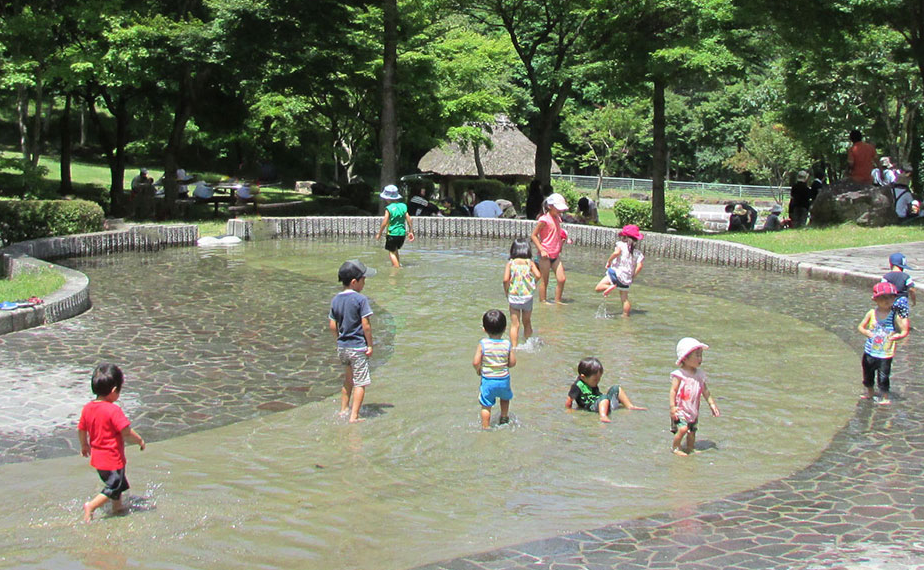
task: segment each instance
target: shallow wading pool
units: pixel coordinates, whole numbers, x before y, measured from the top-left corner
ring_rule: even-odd
[[[90,276],[94,309],[70,321],[1,337],[5,379],[12,387],[0,395],[0,413],[4,416],[0,478],[11,501],[0,520],[0,558],[7,567],[98,567],[101,563],[149,568],[405,568],[440,559],[679,508],[780,478],[813,461],[854,408],[859,342],[846,344],[867,294],[835,285],[746,270],[702,266],[650,257],[631,294],[634,317],[621,319],[618,298],[606,301],[593,292],[608,251],[572,248],[565,251],[567,306],[537,306],[533,316],[538,345],[519,352],[513,375],[512,425],[485,432],[479,429],[478,378],[470,366],[485,309],[506,307],[501,281],[509,242],[420,239],[404,248],[405,269],[392,270],[380,245],[367,240],[253,241],[232,249],[180,249],[72,260],[67,263]],[[99,486],[95,473],[78,454],[74,429],[81,404],[90,398],[89,371],[102,359],[123,365],[127,378],[121,405],[150,445],[146,452],[128,449],[132,514],[87,526],[78,523],[80,506]],[[342,372],[327,325],[328,300],[341,289],[334,277],[340,262],[355,257],[380,270],[363,291],[373,302],[374,369],[361,424],[351,426],[336,416]],[[703,363],[723,417],[711,418],[703,407],[696,457],[685,459],[671,455],[667,399],[676,341],[691,335],[711,345]],[[591,413],[565,411],[564,401],[580,357],[599,356],[605,367],[602,386],[619,383],[645,412],[617,411],[607,426]]]

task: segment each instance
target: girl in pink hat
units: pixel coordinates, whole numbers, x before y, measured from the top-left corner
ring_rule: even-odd
[[[637,248],[637,244],[643,237],[638,226],[629,224],[623,227],[619,234],[620,239],[605,264],[606,274],[596,286],[594,291],[602,292],[605,298],[615,289],[619,289],[621,299],[623,307],[623,317],[629,317],[631,306],[628,297],[629,288],[635,277],[641,270],[643,266],[644,255]]]

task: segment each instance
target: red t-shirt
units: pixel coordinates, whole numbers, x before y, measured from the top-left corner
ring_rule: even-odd
[[[120,407],[110,402],[99,400],[95,400],[86,404],[83,408],[77,429],[87,432],[91,449],[90,464],[98,470],[116,470],[124,468],[126,461],[123,438],[121,432],[131,424]]]
[[[874,167],[876,153],[874,145],[861,141],[857,141],[848,151],[848,158],[852,165],[850,175],[852,179],[858,182],[870,184],[873,182],[872,171]]]

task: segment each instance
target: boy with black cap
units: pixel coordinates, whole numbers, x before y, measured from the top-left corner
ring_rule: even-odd
[[[911,276],[903,271],[913,269],[907,264],[906,257],[901,253],[894,253],[889,258],[890,271],[885,274],[882,278],[882,282],[887,282],[892,284],[896,288],[898,296],[895,301],[894,308],[897,314],[902,317],[907,319],[910,313],[909,304],[909,297],[912,305],[916,305],[916,295],[914,287],[914,282]]]
[[[333,298],[329,315],[329,328],[337,341],[338,353],[341,363],[347,367],[341,393],[341,416],[349,415],[349,422],[354,423],[361,421],[359,414],[364,396],[365,388],[371,382],[368,360],[372,353],[372,338],[370,317],[373,313],[367,297],[361,294],[366,278],[374,275],[376,271],[367,267],[359,260],[349,260],[342,264],[338,272],[338,278],[345,289]]]

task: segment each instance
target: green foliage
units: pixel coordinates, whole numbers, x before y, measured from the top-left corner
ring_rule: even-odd
[[[665,212],[667,227],[672,228],[680,232],[689,233],[702,230],[702,224],[695,218],[691,216],[692,206],[689,201],[680,196],[669,194],[665,196]],[[615,216],[615,226],[620,227],[630,224],[634,224],[644,229],[652,229],[651,210],[651,203],[630,198],[625,198],[616,201],[613,209]]]
[[[22,158],[0,156],[0,171],[11,170],[20,173],[14,178],[10,176],[6,179],[17,181],[10,186],[0,189],[0,194],[17,196],[23,199],[38,199],[47,198],[53,195],[48,184],[44,183],[43,177],[48,174],[48,168],[43,165],[33,165],[29,160]]]
[[[756,121],[752,126],[743,149],[728,159],[727,164],[738,172],[751,172],[761,181],[765,181],[780,188],[787,184],[792,174],[799,169],[808,169],[810,165],[810,158],[800,143],[792,138],[786,128],[780,124],[762,124]]]
[[[561,194],[565,199],[569,207],[569,211],[576,212],[578,202],[583,195],[572,182],[564,180],[553,180],[552,184],[554,192]]]
[[[101,231],[103,226],[104,213],[98,204],[81,200],[10,200],[0,202],[0,239],[5,244],[38,238]]]

